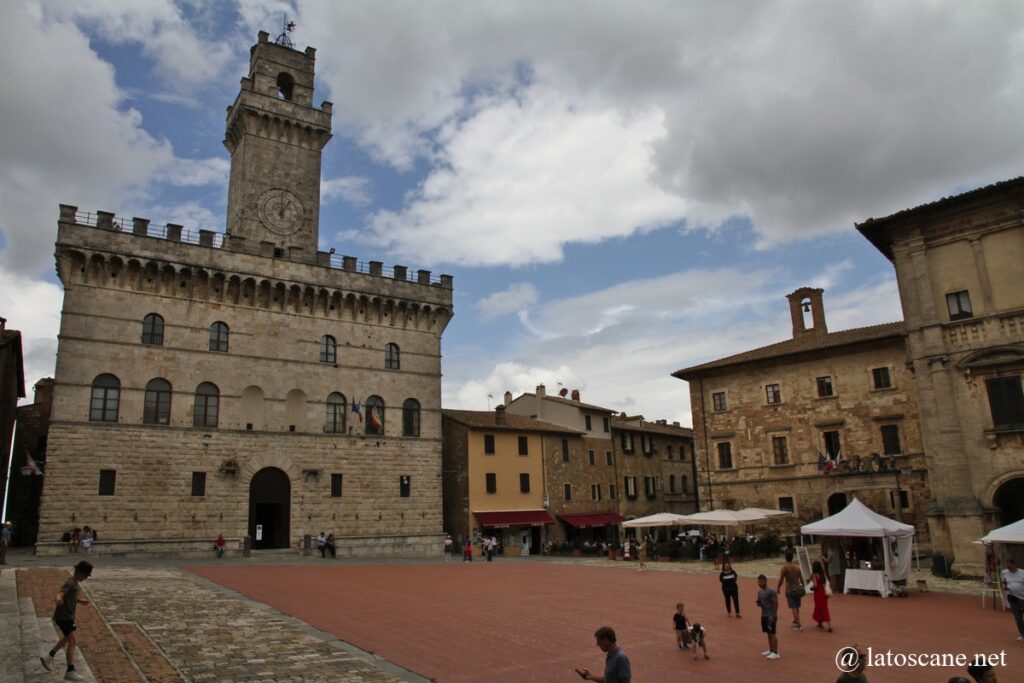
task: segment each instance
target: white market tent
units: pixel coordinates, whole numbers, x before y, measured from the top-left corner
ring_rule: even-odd
[[[1024,519],[1011,524],[995,529],[979,540],[980,543],[997,543],[1024,544]]]
[[[836,514],[816,522],[801,527],[801,533],[805,535],[862,537],[883,538],[885,576],[889,581],[904,580],[909,576],[915,530],[913,526],[883,516],[875,512],[855,498],[843,510]]]
[[[659,527],[662,526],[679,526],[688,523],[686,517],[682,515],[670,513],[659,513],[648,516],[629,520],[622,523],[622,527],[633,528]]]

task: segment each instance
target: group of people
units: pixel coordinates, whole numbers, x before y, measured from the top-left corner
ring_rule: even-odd
[[[80,548],[86,552],[90,552],[92,546],[98,539],[98,531],[88,525],[81,527],[76,527],[69,532],[65,533],[65,540],[68,544],[69,548],[69,552],[78,553]]]
[[[328,552],[332,558],[336,558],[336,542],[335,535],[332,533],[326,535],[321,531],[316,540],[316,548],[320,551],[322,558],[326,558]]]

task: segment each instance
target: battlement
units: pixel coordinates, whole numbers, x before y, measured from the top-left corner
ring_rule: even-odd
[[[142,237],[161,239],[174,243],[189,244],[204,248],[232,251],[231,236],[211,230],[190,231],[181,225],[170,223],[164,225],[152,224],[149,219],[136,217],[130,218],[118,217],[112,212],[101,211],[91,212],[81,211],[75,206],[60,204],[60,223],[83,226]],[[429,270],[422,269],[412,270],[402,264],[386,268],[381,261],[362,261],[355,257],[336,254],[333,249],[328,252],[317,251],[316,265],[343,271],[408,282],[424,285],[436,285],[449,290],[453,288],[453,276],[445,274],[435,278]],[[288,259],[288,255],[272,243],[263,241],[258,255],[270,258]]]

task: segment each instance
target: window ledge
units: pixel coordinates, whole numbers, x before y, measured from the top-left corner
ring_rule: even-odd
[[[831,395],[823,396],[819,396],[818,395],[817,400],[822,400],[835,399],[839,398],[837,394],[833,394]]]
[[[889,386],[887,387],[872,387],[869,391],[873,393],[876,392],[880,392],[893,391],[897,388],[894,386]]]
[[[796,466],[796,463],[792,462],[780,464],[770,464],[768,467],[773,469],[778,468],[791,468]]]
[[[984,430],[985,435],[993,435],[1021,433],[1024,433],[1024,424],[1016,424],[1018,425],[999,426],[989,429]]]

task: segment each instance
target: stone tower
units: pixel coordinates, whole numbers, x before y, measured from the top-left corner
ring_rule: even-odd
[[[92,553],[209,555],[211,540],[224,533],[229,551],[299,548],[304,538],[322,531],[336,534],[339,555],[438,555],[441,547],[441,336],[453,312],[451,277],[317,250],[320,154],[330,135],[330,104],[312,108],[314,52],[270,44],[261,32],[238,97],[229,110],[225,143],[232,156],[226,232],[200,231],[61,204],[55,255],[64,295],[36,553],[65,554],[62,533],[86,524],[103,530]]]
[[[268,33],[260,31],[257,44],[251,48],[249,75],[241,79],[240,93],[228,109],[224,143],[231,155],[227,221],[228,247],[234,250],[313,262],[317,250],[320,189],[321,151],[331,137],[331,102],[323,102],[318,110],[313,105],[315,49],[308,46],[304,52],[268,42]]]

